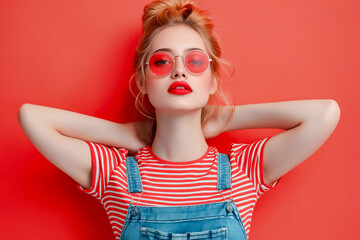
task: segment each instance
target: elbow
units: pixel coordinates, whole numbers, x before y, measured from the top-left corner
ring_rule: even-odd
[[[30,107],[31,109],[31,104],[27,103],[25,103],[21,105],[18,111],[17,115],[18,123],[19,123],[21,127],[23,123],[25,121],[26,117],[28,114]]]
[[[332,99],[328,99],[327,102],[327,104],[325,110],[324,118],[325,126],[329,126],[328,127],[331,131],[332,132],[336,127],[340,119],[341,112],[338,104],[337,101],[336,101]]]
[[[318,104],[320,105],[316,106],[316,111],[312,112],[313,117],[303,125],[304,129],[308,129],[306,134],[312,133],[314,138],[317,138],[319,142],[318,143],[320,147],[325,141],[329,138],[336,128],[339,121],[341,112],[340,113],[340,108],[338,104],[335,100],[331,99],[325,99],[319,100]]]
[[[25,108],[26,109],[28,104],[26,103],[25,103],[21,105],[17,113],[17,118],[19,123],[21,124],[21,121],[23,117],[25,110],[26,112]]]
[[[332,99],[330,99],[329,102],[328,110],[329,114],[334,121],[335,119],[335,121],[337,124],[340,118],[341,113],[340,108],[337,102],[338,101],[336,101]]]

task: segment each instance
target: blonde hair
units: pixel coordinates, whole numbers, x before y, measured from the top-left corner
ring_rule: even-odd
[[[221,58],[221,48],[216,35],[213,31],[214,25],[211,18],[207,12],[198,8],[189,0],[157,0],[148,4],[144,7],[144,11],[142,19],[143,26],[142,35],[136,48],[133,69],[134,73],[129,81],[134,78],[138,86],[143,86],[145,81],[145,65],[146,59],[150,51],[151,44],[157,34],[163,29],[169,26],[173,26],[179,24],[183,24],[190,27],[200,34],[204,42],[210,57],[212,59],[211,68],[212,74],[216,75],[217,91],[209,97],[208,104],[202,108],[201,117],[201,121],[202,127],[212,116],[218,116],[219,112],[217,108],[212,104],[221,99],[225,105],[229,107],[231,115],[224,127],[229,123],[234,111],[234,107],[229,105],[229,101],[222,90],[219,80],[220,76],[226,65],[230,66],[230,64]],[[150,103],[146,95],[140,92],[136,96],[135,105],[136,109],[145,117],[145,121],[140,124],[137,129],[138,137],[144,141],[147,145],[151,145],[155,135],[156,127],[155,109]],[[232,69],[231,76],[234,72],[234,69]]]

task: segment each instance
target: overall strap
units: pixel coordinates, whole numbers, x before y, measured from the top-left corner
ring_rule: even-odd
[[[129,193],[133,193],[142,192],[143,190],[141,180],[140,173],[138,165],[136,158],[132,156],[128,156],[126,159],[126,167],[127,175],[128,189]]]
[[[231,189],[231,170],[230,161],[228,155],[222,153],[218,153],[218,173],[217,186],[217,190],[221,191],[219,190]]]

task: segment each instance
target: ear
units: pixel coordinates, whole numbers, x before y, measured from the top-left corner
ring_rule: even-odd
[[[213,76],[211,82],[210,93],[211,95],[215,93],[217,90],[217,80],[215,76]]]

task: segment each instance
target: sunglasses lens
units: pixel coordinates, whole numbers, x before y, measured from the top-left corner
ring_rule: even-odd
[[[160,76],[164,76],[170,73],[173,68],[174,64],[174,60],[171,54],[166,52],[158,52],[151,57],[149,61],[149,68],[155,75]],[[204,72],[208,68],[209,64],[209,58],[204,52],[200,51],[192,51],[186,54],[185,61],[186,68],[192,73],[197,74]]]
[[[203,52],[199,51],[191,51],[186,55],[185,62],[187,69],[191,72],[196,74],[204,72],[208,67],[209,63],[209,59],[207,55]]]
[[[172,56],[168,53],[164,52],[158,52],[151,57],[149,61],[149,67],[152,72],[156,75],[160,76],[167,75],[172,70],[173,66],[173,60]]]

